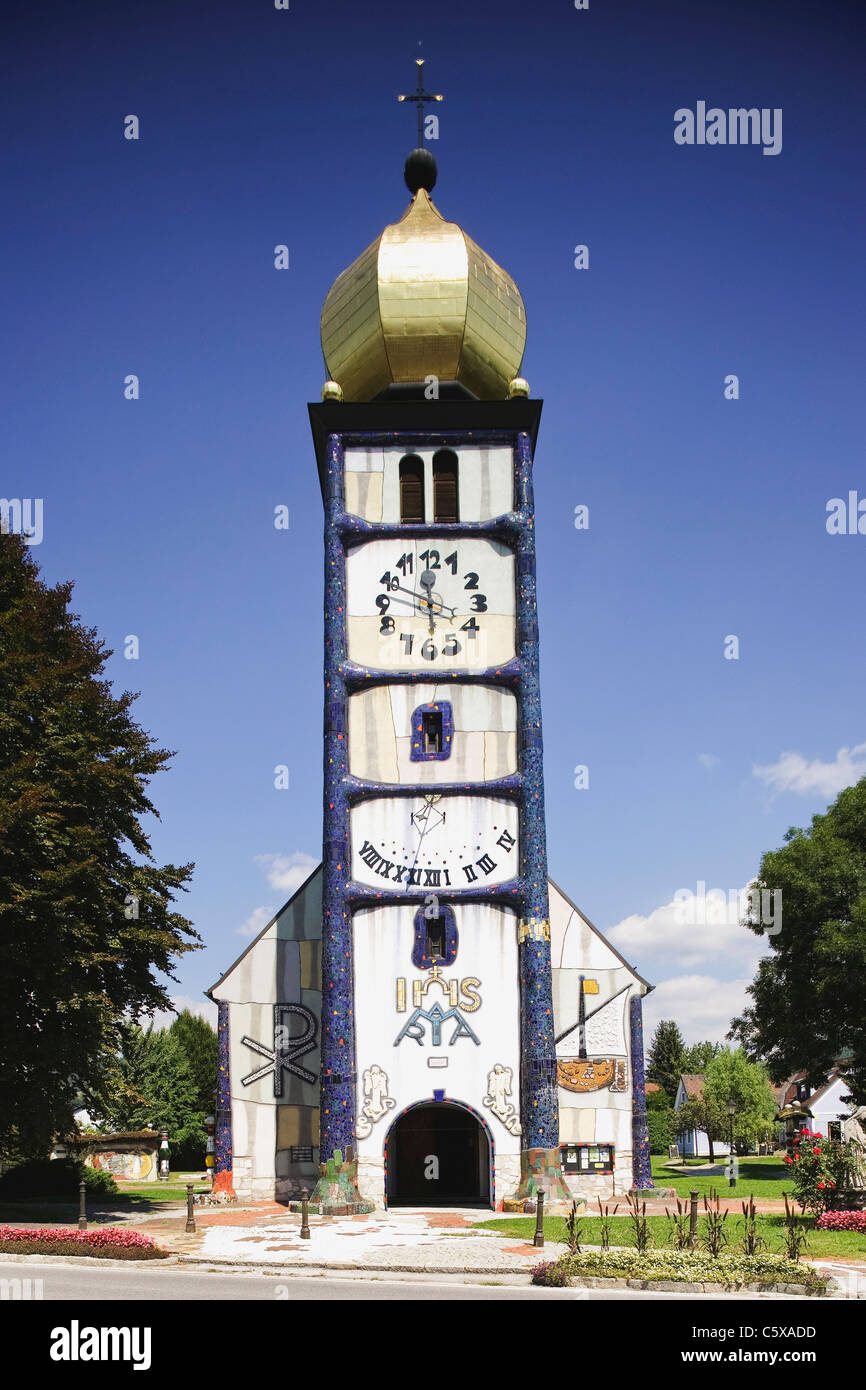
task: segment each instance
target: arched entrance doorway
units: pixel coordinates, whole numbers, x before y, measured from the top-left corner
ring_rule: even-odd
[[[492,1141],[486,1126],[470,1109],[457,1104],[443,1101],[416,1105],[406,1110],[392,1125],[386,1143],[386,1199],[388,1206],[490,1206],[491,1199]]]

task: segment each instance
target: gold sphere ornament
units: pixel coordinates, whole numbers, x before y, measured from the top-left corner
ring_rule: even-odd
[[[508,389],[508,398],[521,397],[528,397],[530,394],[530,388],[527,380],[519,376],[514,378],[509,382]]]
[[[329,380],[324,383],[321,393],[321,399],[323,402],[328,401],[343,402],[343,390],[340,384],[333,380]]]

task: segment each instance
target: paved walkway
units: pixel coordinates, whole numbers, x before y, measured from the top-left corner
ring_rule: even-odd
[[[555,1259],[567,1247],[549,1242],[543,1249],[535,1249],[531,1242],[471,1229],[486,1214],[476,1209],[437,1211],[402,1209],[398,1212],[378,1212],[363,1216],[332,1218],[310,1215],[310,1239],[300,1239],[301,1216],[287,1213],[285,1207],[264,1203],[247,1210],[230,1208],[196,1211],[196,1235],[163,1229],[167,1222],[149,1222],[146,1229],[183,1260],[206,1261],[209,1266],[245,1265],[391,1272],[527,1273],[538,1261]]]
[[[354,1271],[367,1275],[375,1273],[505,1275],[525,1279],[536,1263],[555,1260],[567,1247],[550,1241],[537,1250],[530,1240],[472,1228],[478,1220],[496,1219],[496,1214],[479,1208],[426,1210],[403,1209],[360,1216],[333,1218],[310,1215],[310,1239],[300,1239],[301,1215],[289,1213],[283,1203],[265,1202],[195,1209],[196,1233],[185,1232],[186,1210],[176,1205],[144,1213],[126,1213],[115,1222],[106,1210],[98,1213],[98,1224],[125,1224],[149,1234],[178,1260],[214,1269],[231,1267],[307,1271]],[[820,1272],[832,1275],[839,1296],[866,1298],[866,1262],[837,1258],[810,1260]],[[776,1209],[777,1202],[757,1203],[759,1209]]]

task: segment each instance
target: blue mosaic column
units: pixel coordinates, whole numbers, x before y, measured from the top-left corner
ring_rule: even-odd
[[[215,1146],[215,1174],[232,1174],[232,1132],[229,1033],[229,1003],[218,1002],[218,1065]],[[215,1181],[215,1186],[221,1185]]]
[[[632,1073],[632,1142],[633,1164],[633,1188],[641,1190],[653,1187],[646,1108],[644,1050],[642,1016],[642,1000],[640,995],[633,995],[629,1004],[631,1063]]]
[[[524,883],[524,916],[519,928],[519,960],[521,1007],[521,1119],[524,1147],[558,1151],[559,1133],[544,803],[543,756],[535,563],[535,542],[531,442],[527,433],[520,433],[517,444],[517,486],[519,529],[516,551],[517,612],[517,651],[520,668],[518,742],[523,788],[520,821],[520,874]]]
[[[323,908],[320,1121],[320,1163],[331,1163],[337,1150],[343,1155],[354,1146],[356,1078],[352,923],[346,900],[346,884],[349,877],[349,832],[346,781],[348,774],[347,697],[342,671],[346,656],[346,573],[344,548],[338,525],[343,511],[343,449],[339,435],[329,437],[326,503],[324,625],[325,631],[324,698]]]

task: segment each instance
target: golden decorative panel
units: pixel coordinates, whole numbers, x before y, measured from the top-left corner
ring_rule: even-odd
[[[586,1093],[609,1087],[613,1091],[624,1092],[626,1085],[625,1059],[607,1058],[599,1059],[579,1059],[557,1060],[557,1076],[559,1085],[570,1092]]]

